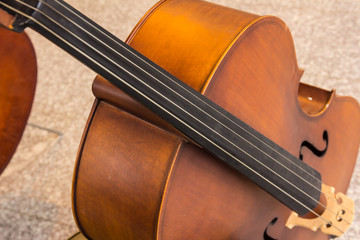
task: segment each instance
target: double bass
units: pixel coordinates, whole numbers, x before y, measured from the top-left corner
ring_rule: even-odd
[[[92,88],[96,97],[80,146],[74,175],[73,196],[74,215],[81,232],[89,239],[326,239],[332,236],[340,236],[348,229],[354,216],[353,201],[340,192],[346,192],[352,173],[359,145],[360,116],[358,103],[350,97],[341,97],[319,88],[299,83],[302,73],[297,64],[291,35],[284,22],[275,17],[254,15],[201,1],[177,0],[164,0],[155,5],[135,28],[125,44],[61,0],[24,1],[16,0],[1,0],[0,6],[14,18],[8,27],[20,32],[29,26],[60,46],[105,78],[97,77]]]

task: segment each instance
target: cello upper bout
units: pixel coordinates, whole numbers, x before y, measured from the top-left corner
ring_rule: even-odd
[[[235,36],[261,17],[260,16],[236,10],[222,6],[203,1],[184,0],[178,1],[163,0],[150,9],[133,30],[126,42],[132,47],[179,79],[198,91],[202,91],[211,77],[211,73],[217,66],[219,60],[232,42]]]

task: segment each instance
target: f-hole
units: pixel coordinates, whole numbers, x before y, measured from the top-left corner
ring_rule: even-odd
[[[313,145],[313,144],[308,141],[303,141],[301,145],[300,150],[299,156],[300,160],[303,160],[302,148],[305,147],[309,149],[312,153],[318,157],[320,157],[324,156],[327,150],[328,146],[328,144],[329,140],[327,131],[325,130],[323,133],[323,140],[324,140],[326,144],[324,149],[322,150],[320,150]]]
[[[278,218],[277,217],[273,219],[268,225],[264,232],[263,236],[264,240],[277,240],[277,239],[270,237],[267,233],[268,228],[271,226],[272,226],[277,222]]]

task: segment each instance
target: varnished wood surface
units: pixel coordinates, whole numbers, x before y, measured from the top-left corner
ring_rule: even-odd
[[[302,111],[298,103],[298,82],[301,74],[297,66],[291,38],[283,23],[277,19],[267,18],[253,25],[241,36],[222,62],[212,78],[205,94],[210,98],[282,146],[298,157],[299,147],[304,139],[311,141],[316,146],[323,147],[322,131],[327,130],[331,136],[331,147],[324,158],[318,158],[306,151],[304,161],[321,172],[324,183],[334,186],[338,191],[346,192],[355,162],[359,140],[359,136],[351,131],[359,131],[359,111],[357,103],[351,99],[336,98],[318,118],[310,117]],[[303,229],[289,230],[283,227],[289,214],[287,209],[244,177],[223,166],[214,160],[208,161],[212,157],[200,153],[188,144],[177,160],[170,179],[162,210],[162,221],[159,227],[159,239],[180,239],[184,238],[199,239],[230,239],[263,239],[264,231],[273,219],[278,218],[277,222],[269,231],[269,235],[277,239],[328,239],[326,235]],[[350,151],[348,142],[341,139],[348,139],[355,143]],[[206,174],[199,176],[200,171]],[[194,222],[202,224],[194,226]],[[261,44],[265,41],[269,44]],[[237,70],[241,66],[242,71]],[[343,161],[338,159],[348,159]]]
[[[291,36],[283,21],[273,17],[260,17],[197,1],[165,1],[138,25],[129,39],[130,44],[145,55],[225,108],[297,156],[302,141],[307,140],[320,148],[324,146],[322,134],[324,130],[328,130],[330,141],[326,157],[319,158],[304,149],[304,161],[321,172],[325,183],[345,192],[348,186],[359,146],[359,136],[355,133],[360,131],[359,105],[352,99],[339,97],[323,90],[306,86],[299,88],[299,81],[302,73],[298,68]],[[100,99],[99,108],[95,108],[83,139],[74,182],[74,209],[79,227],[89,237],[95,239],[151,239],[263,239],[264,231],[273,219],[277,218],[275,225],[269,227],[268,234],[277,239],[328,239],[326,235],[299,228],[290,231],[283,226],[290,212],[277,201],[243,177],[193,145],[182,142],[174,135],[163,131],[173,139],[168,157],[161,154],[160,174],[153,175],[153,158],[142,157],[141,171],[130,171],[128,164],[138,162],[140,156],[131,154],[140,141],[146,151],[151,151],[168,142],[168,136],[161,140],[158,133],[141,140],[137,135],[145,129],[156,133],[163,124],[156,121],[147,124],[142,119],[149,119],[149,114],[143,112],[136,106],[123,112],[107,105],[106,100],[119,108],[123,99]],[[157,186],[150,189],[146,180],[141,187],[136,185],[144,176],[152,182],[157,178]],[[192,22],[189,33],[185,27],[174,32],[174,26],[180,26]],[[111,153],[110,162],[101,161],[103,151]],[[91,133],[93,127],[96,133],[109,137],[105,142]],[[315,93],[322,95],[313,102],[308,99]],[[205,26],[202,17],[204,12],[210,13],[203,18],[208,17]],[[111,122],[109,130],[98,122],[106,123]],[[123,139],[116,139],[117,133],[125,134]],[[152,195],[150,199],[141,198],[144,193]],[[147,200],[150,204],[144,209],[140,209]],[[134,124],[122,119],[133,118]],[[203,48],[202,42],[212,45]],[[103,173],[105,167],[110,175]],[[126,195],[121,198],[119,192]],[[105,114],[105,109],[112,110]]]
[[[195,89],[201,91],[206,85],[212,70],[216,68],[217,63],[231,43],[237,33],[247,26],[260,16],[235,10],[210,3],[202,4],[198,1],[176,1],[161,1],[157,9],[148,17],[138,24],[138,25],[129,36],[128,41],[133,48],[140,49],[142,54],[156,60],[156,63]],[[163,49],[159,52],[155,49]]]
[[[95,111],[85,137],[85,144],[80,153],[81,161],[77,168],[77,173],[75,183],[75,215],[78,219],[80,228],[90,237],[96,239],[115,239],[120,236],[125,239],[151,239],[155,234],[154,222],[157,221],[159,208],[165,183],[172,164],[172,160],[177,152],[180,138],[174,135],[153,127],[148,123],[136,118],[125,112],[119,110],[104,102],[98,102],[94,104]],[[117,216],[115,223],[112,218],[105,219],[107,215]],[[157,146],[144,151],[145,146]],[[100,221],[106,225],[99,224],[98,219],[104,219]],[[105,225],[110,228],[103,231]],[[96,202],[97,207],[92,206]]]
[[[0,173],[3,171],[13,155],[20,140],[29,116],[35,92],[37,69],[35,55],[32,44],[25,33],[19,34],[10,31],[0,27],[0,87],[0,162]]]

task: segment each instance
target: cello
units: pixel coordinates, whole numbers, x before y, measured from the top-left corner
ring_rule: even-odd
[[[25,33],[18,34],[0,27],[0,38],[1,42],[0,49],[0,106],[1,104],[0,113],[0,175],[11,159],[20,141],[30,113],[35,92],[37,72],[36,58],[34,50],[29,38]]]
[[[318,231],[314,232],[304,227],[295,227],[292,231],[285,222],[291,212],[288,208],[294,208],[301,214],[304,209],[285,198],[279,199],[283,205],[255,185],[238,170],[239,165],[232,165],[205,143],[195,137],[184,136],[185,128],[176,130],[104,82],[94,83],[94,91],[98,98],[94,105],[81,145],[74,181],[74,213],[79,227],[88,238],[99,239],[113,238],[140,239],[160,238],[165,239],[260,239],[271,230],[278,239],[323,239],[339,233]],[[216,136],[221,130],[227,135],[244,131],[252,138],[273,150],[264,161],[271,159],[273,154],[286,160],[279,165],[291,164],[286,168],[293,166],[288,160],[296,162],[296,168],[306,169],[305,176],[312,172],[309,182],[320,171],[323,181],[341,191],[345,192],[350,178],[357,151],[359,140],[355,133],[359,130],[358,105],[353,99],[337,97],[334,93],[298,83],[301,73],[297,67],[291,38],[285,24],[280,20],[273,17],[261,17],[216,6],[199,1],[161,1],[149,14],[129,38],[129,43],[140,50],[139,39],[145,39],[143,53],[151,46],[154,54],[159,54],[158,65],[162,66],[161,59],[171,65],[166,68],[180,78],[185,69],[202,80],[186,82],[195,88],[200,85],[204,98],[180,84],[185,94],[190,92],[194,101],[184,100],[182,104],[189,104],[197,114],[202,114],[205,108],[214,109],[227,124],[212,124]],[[78,21],[87,19],[61,1],[42,1],[38,9],[29,11],[32,20],[25,22],[55,42],[61,41],[63,47],[109,79],[118,78],[100,71],[97,61],[86,61],[77,49],[84,47],[89,40],[82,41],[66,31],[56,23],[46,17],[61,9],[66,18],[73,17]],[[160,51],[154,51],[156,44],[152,45],[149,35],[161,36],[165,31],[162,24],[155,20],[160,16],[175,16],[175,22],[193,20],[184,30],[197,32],[203,28],[201,44],[193,39],[193,49],[184,43],[184,35],[180,36],[182,47],[174,46],[194,64],[193,69],[184,61],[174,60]],[[73,26],[73,21],[68,20],[67,24],[87,35],[97,29],[95,43],[110,36],[88,20]],[[116,61],[102,53],[111,53],[117,44],[113,42],[105,45],[111,49],[86,49],[91,60],[99,54],[108,61],[101,62],[101,66],[110,62],[112,71],[116,71]],[[137,59],[145,66],[149,66],[157,75],[176,81],[162,70],[143,58],[134,51],[126,48],[132,62]],[[325,145],[323,152],[312,157],[307,152],[310,141],[314,147]],[[256,132],[223,111],[223,107],[247,122],[264,135]],[[355,145],[345,151],[344,141],[338,138],[340,132]],[[251,179],[277,198],[276,189],[267,188],[259,179]],[[321,224],[328,230],[338,228],[335,223],[328,220]],[[206,26],[199,16],[205,16],[215,21]],[[333,219],[341,224],[350,220],[338,215]],[[280,177],[283,172],[273,172],[274,168],[270,167],[263,170]],[[152,22],[160,29],[147,31],[145,27]],[[304,163],[291,157],[299,154],[299,147]],[[192,54],[197,48],[200,53],[201,45],[206,53],[202,55]],[[200,100],[204,107],[199,109],[191,104]],[[126,62],[128,74],[133,74],[130,62]],[[321,215],[330,212],[326,210],[312,213]],[[232,131],[231,123],[242,130]],[[215,106],[206,99],[211,99],[222,107]],[[310,135],[320,129],[320,137]],[[265,150],[260,146],[252,146],[260,152]],[[311,187],[318,184],[320,179],[316,178]],[[229,22],[239,24],[231,29]],[[338,180],[339,169],[344,178]],[[302,187],[297,185],[293,189],[288,186],[289,191]],[[336,161],[341,156],[346,162]],[[166,32],[172,40],[178,39]],[[243,90],[239,92],[237,87],[241,84]],[[208,119],[207,115],[200,115],[202,119]],[[153,41],[161,43],[161,37]],[[169,122],[169,116],[161,116]],[[202,151],[201,146],[212,153]],[[263,36],[270,36],[265,42]],[[338,214],[345,214],[341,208]],[[234,168],[229,168],[222,160]],[[347,216],[349,206],[345,206]],[[236,72],[241,66],[243,71]],[[211,71],[205,72],[207,66]],[[218,59],[211,63],[210,59]],[[137,95],[127,89],[130,94]],[[273,141],[282,146],[274,145]],[[349,127],[344,126],[345,121]]]

